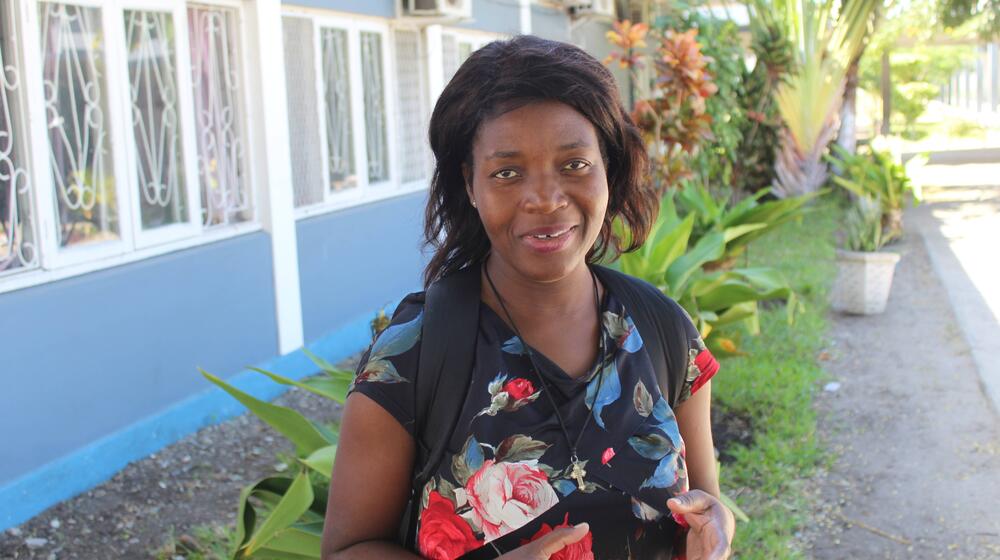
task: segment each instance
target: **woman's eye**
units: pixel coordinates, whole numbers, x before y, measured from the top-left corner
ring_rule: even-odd
[[[514,178],[518,175],[516,171],[509,169],[505,169],[497,172],[492,175],[495,177],[501,179],[510,179]]]
[[[575,171],[581,170],[591,165],[587,162],[582,160],[575,160],[567,164],[566,168],[570,170]]]

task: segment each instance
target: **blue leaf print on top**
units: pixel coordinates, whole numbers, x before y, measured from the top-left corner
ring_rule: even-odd
[[[380,333],[372,347],[369,360],[379,360],[384,358],[398,355],[411,349],[419,339],[421,330],[423,310],[421,310],[413,319],[405,323],[390,326]]]
[[[660,459],[653,474],[643,482],[640,488],[666,488],[675,484],[679,477],[679,467],[680,453],[683,443],[675,417],[666,402],[661,396],[653,408],[653,416],[659,423],[655,425],[656,430],[662,432],[666,438],[654,432],[641,436],[634,436],[629,439],[630,445],[641,455],[649,459]]]
[[[524,346],[522,342],[517,336],[512,337],[503,344],[502,349],[504,352],[517,355],[525,354]]]
[[[674,485],[677,481],[679,477],[678,472],[678,465],[679,453],[669,453],[661,459],[652,476],[646,479],[640,486],[640,488],[666,488]]]
[[[673,413],[662,396],[661,396],[653,408],[653,416],[659,423],[656,427],[665,433],[670,439],[675,449],[681,449],[682,442],[677,423]]]
[[[611,404],[619,399],[621,395],[621,386],[616,363],[613,359],[609,365],[605,367],[601,374],[594,377],[589,383],[587,387],[586,401],[591,408],[597,425],[606,430],[601,414],[604,407]]]
[[[641,337],[631,318],[627,316],[626,321],[629,330],[625,339],[620,345],[621,348],[630,353],[635,353],[642,348],[643,342]]]
[[[552,486],[556,489],[557,492],[564,497],[570,494],[577,489],[577,485],[567,480],[562,479],[552,482]]]
[[[467,445],[465,457],[465,464],[474,472],[480,468],[484,462],[484,456],[480,445],[473,435]]]

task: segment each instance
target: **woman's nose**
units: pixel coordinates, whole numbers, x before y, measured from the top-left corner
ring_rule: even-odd
[[[524,206],[526,210],[541,213],[551,213],[564,207],[568,204],[568,199],[562,185],[558,174],[548,173],[536,174],[527,181]]]

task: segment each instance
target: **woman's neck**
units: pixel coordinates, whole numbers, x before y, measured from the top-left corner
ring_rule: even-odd
[[[488,273],[507,308],[517,321],[519,317],[533,317],[541,319],[556,317],[572,318],[578,316],[583,312],[593,313],[595,304],[593,300],[593,282],[589,268],[584,262],[564,277],[550,282],[537,282],[522,276],[495,256],[489,255],[486,265]],[[482,293],[484,301],[496,310],[501,309],[488,283],[484,280]],[[517,325],[521,328],[530,329],[527,325]]]

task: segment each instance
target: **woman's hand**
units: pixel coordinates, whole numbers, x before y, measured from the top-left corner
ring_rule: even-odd
[[[695,489],[667,501],[668,508],[675,514],[682,514],[689,527],[686,544],[686,560],[725,560],[731,556],[731,544],[735,531],[735,521],[732,512],[713,496],[701,490]]]
[[[550,556],[558,552],[567,546],[577,542],[584,538],[589,531],[589,525],[584,522],[571,527],[561,527],[539,538],[500,556],[497,560],[548,560]]]

